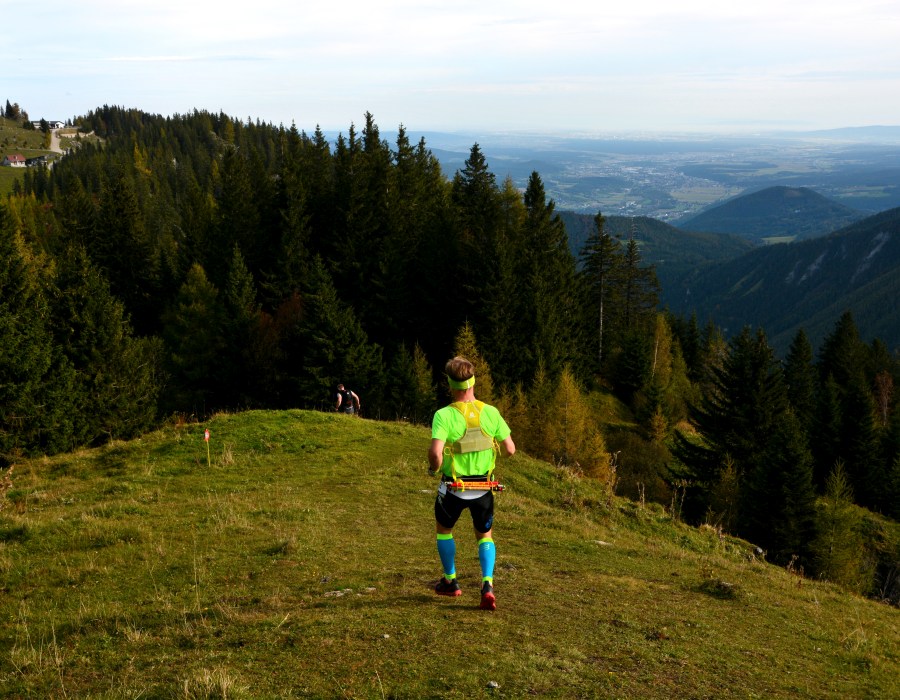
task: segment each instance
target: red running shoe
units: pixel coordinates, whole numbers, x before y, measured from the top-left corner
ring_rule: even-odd
[[[454,597],[461,595],[461,589],[456,579],[449,580],[444,577],[442,577],[435,588],[435,593],[439,595]]]
[[[480,608],[484,610],[488,610],[492,611],[496,610],[496,601],[491,582],[485,581],[482,588],[481,597]]]

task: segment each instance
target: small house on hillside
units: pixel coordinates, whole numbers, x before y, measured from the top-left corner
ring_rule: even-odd
[[[50,129],[60,129],[65,128],[66,124],[62,121],[46,121],[47,127]],[[44,119],[39,121],[32,121],[31,123],[35,130],[40,130],[44,122]]]
[[[25,167],[26,163],[26,159],[22,155],[18,154],[12,154],[5,157],[0,165],[10,167]]]

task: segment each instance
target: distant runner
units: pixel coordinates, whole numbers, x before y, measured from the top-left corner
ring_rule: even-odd
[[[475,531],[482,574],[481,609],[496,610],[496,604],[493,586],[493,574],[496,552],[492,536],[492,526],[494,515],[494,493],[490,490],[471,490],[453,491],[449,485],[456,481],[489,482],[493,471],[497,453],[512,456],[516,449],[510,429],[496,408],[474,399],[474,364],[462,357],[455,357],[446,364],[445,370],[454,402],[437,411],[432,423],[432,440],[428,455],[430,472],[442,474],[434,507],[438,553],[443,567],[443,576],[434,589],[438,595],[458,597],[462,593],[456,577],[455,562],[456,548],[452,530],[464,509],[469,509]]]
[[[360,400],[358,395],[354,391],[347,389],[342,383],[337,385],[337,394],[335,407],[335,411],[350,414],[359,413],[360,407]]]

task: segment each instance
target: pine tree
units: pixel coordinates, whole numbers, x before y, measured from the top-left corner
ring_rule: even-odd
[[[280,223],[277,249],[272,253],[264,274],[262,287],[269,302],[269,308],[274,307],[294,292],[300,291],[309,261],[309,249],[311,232],[306,189],[300,169],[303,165],[298,152],[299,144],[292,147],[285,146],[285,154],[279,186]]]
[[[222,363],[223,343],[224,309],[217,289],[208,279],[202,266],[194,263],[178,293],[174,305],[163,314],[163,332],[168,354],[168,368],[172,378],[165,400],[167,410],[177,412],[205,416],[221,406],[222,387],[219,373]]]
[[[558,376],[563,367],[574,359],[572,330],[577,324],[578,309],[576,304],[575,261],[570,251],[566,230],[555,208],[553,200],[547,200],[543,183],[537,172],[532,172],[523,198],[527,215],[524,224],[524,249],[521,262],[518,296],[529,299],[531,311],[522,317],[531,323],[532,329],[520,329],[518,346],[533,348],[534,355],[543,359],[544,365],[551,376]],[[534,358],[519,381],[532,378],[537,367]]]
[[[821,377],[833,376],[838,386],[843,389],[855,381],[864,378],[867,365],[867,349],[860,339],[858,330],[851,312],[845,312],[837,322],[833,331],[824,340],[820,349],[818,367]]]
[[[391,411],[384,416],[388,419],[393,420],[413,421],[413,409],[415,402],[415,392],[413,360],[411,355],[405,346],[401,344],[394,353],[388,369],[385,393],[385,400]]]
[[[542,419],[546,422],[546,438],[552,459],[556,464],[577,469],[588,475],[606,482],[610,479],[609,464],[609,457],[602,434],[594,417],[593,411],[586,400],[572,373],[568,368],[564,368],[557,383],[557,388],[551,403],[547,407]]]
[[[745,484],[741,490],[739,527],[741,535],[767,549],[769,561],[786,565],[796,556],[796,564],[806,569],[811,565],[812,542],[815,536],[815,496],[812,479],[812,459],[806,437],[792,411],[788,409],[773,423],[769,441],[759,449],[763,455],[746,475]]]
[[[415,345],[412,354],[402,344],[394,354],[388,373],[387,385],[385,391],[386,402],[391,408],[386,417],[396,416],[399,420],[406,420],[418,424],[429,424],[437,407],[434,383],[431,369],[423,352],[419,346]]]
[[[157,338],[134,338],[122,303],[112,296],[107,283],[88,259],[83,247],[75,245],[59,258],[51,306],[55,341],[75,370],[75,385],[72,392],[74,442],[79,445],[94,444],[114,438],[127,439],[152,426],[155,419],[161,386],[161,348]]]
[[[482,327],[479,331],[484,355],[491,357],[492,364],[501,369],[492,376],[498,390],[502,391],[533,371],[535,351],[540,352],[535,346],[536,312],[525,257],[526,244],[523,238],[523,221],[526,214],[519,192],[509,176],[504,182],[500,195],[501,221],[496,232],[495,248],[492,271],[484,276],[481,283],[479,309],[473,316],[481,318]]]
[[[417,343],[413,350],[413,418],[413,422],[422,424],[430,425],[437,406],[436,389],[434,383],[432,369],[422,348]]]
[[[322,261],[317,259],[313,264],[303,298],[303,310],[298,329],[301,339],[302,354],[298,356],[286,356],[285,361],[298,368],[294,389],[288,393],[295,405],[313,405],[331,395],[338,381],[354,388],[374,411],[389,415],[391,408],[382,397],[384,371],[381,347],[370,341],[358,320],[352,307],[341,301]]]
[[[501,196],[496,183],[496,177],[489,169],[483,153],[476,142],[472,147],[462,170],[457,172],[451,184],[451,199],[457,227],[455,256],[454,294],[463,316],[456,322],[461,322],[468,318],[480,333],[488,333],[494,320],[486,304],[484,284],[495,276],[496,262],[500,257],[499,233],[502,215]]]
[[[640,391],[635,403],[641,418],[652,428],[651,432],[660,442],[666,436],[669,424],[687,418],[687,403],[693,394],[678,342],[671,329],[664,314],[658,314],[650,352],[649,377]]]
[[[490,366],[478,349],[475,334],[471,325],[467,321],[459,330],[455,338],[454,355],[464,357],[475,366],[476,394],[481,401],[491,403],[494,397],[493,382]]]
[[[16,453],[54,452],[72,447],[73,431],[72,421],[76,405],[73,394],[74,370],[53,341],[48,327],[49,311],[44,292],[45,282],[32,264],[24,243],[13,231],[4,206],[0,203],[0,466],[7,466]]]
[[[236,149],[226,149],[222,163],[221,188],[216,199],[217,205],[214,235],[205,253],[204,268],[208,270],[212,282],[218,286],[224,286],[234,245],[239,247],[249,270],[254,276],[259,275],[264,266],[264,262],[271,252],[268,245],[260,245],[269,242],[261,240],[262,219],[260,209],[261,204],[254,188],[254,178],[247,157]]]
[[[607,232],[605,226],[605,219],[600,212],[594,217],[595,229],[585,242],[580,254],[583,265],[582,276],[586,293],[586,310],[589,327],[594,329],[592,336],[595,350],[593,368],[599,372],[604,364],[610,343],[607,338],[609,325],[610,310],[616,303],[616,275],[622,264],[621,243]]]
[[[811,544],[814,572],[822,578],[864,594],[871,586],[871,574],[867,572],[864,564],[865,552],[864,540],[861,532],[862,522],[859,511],[854,505],[853,492],[842,464],[839,460],[827,478],[825,491],[817,517],[817,536]]]
[[[152,248],[146,234],[141,208],[133,181],[129,175],[120,172],[104,185],[101,193],[97,227],[88,243],[88,252],[92,261],[100,267],[109,282],[112,293],[123,302],[138,334],[151,335],[157,328],[158,311],[155,307],[153,292],[158,289],[158,267],[154,264]]]
[[[815,422],[816,409],[817,377],[814,365],[812,348],[804,331],[800,329],[796,334],[789,349],[785,362],[784,371],[789,400],[804,432],[811,437]]]
[[[884,487],[887,475],[887,471],[880,448],[876,426],[874,401],[868,387],[856,381],[846,388],[841,406],[842,412],[840,430],[840,456],[843,460],[849,479],[860,505],[883,512],[889,505],[883,501],[885,494]]]
[[[755,334],[746,328],[732,340],[721,368],[711,367],[710,389],[704,393],[700,405],[693,408],[692,417],[702,437],[699,443],[679,433],[676,437],[675,453],[686,467],[686,475],[693,485],[687,505],[693,519],[703,518],[710,503],[709,495],[720,481],[726,464],[733,463],[740,483],[748,474],[761,474],[765,461],[771,458],[766,449],[789,408],[781,370],[762,330]]]
[[[619,297],[622,303],[616,308],[617,323],[625,332],[636,331],[647,331],[652,325],[659,299],[659,284],[654,268],[642,266],[642,259],[633,226],[631,233],[623,251],[621,271],[621,278],[618,282],[620,289]]]
[[[223,405],[236,408],[246,408],[265,404],[265,394],[260,390],[267,385],[266,368],[256,364],[260,311],[256,296],[256,287],[253,276],[247,268],[239,247],[235,243],[222,296],[222,302],[224,311],[222,347],[220,369]]]

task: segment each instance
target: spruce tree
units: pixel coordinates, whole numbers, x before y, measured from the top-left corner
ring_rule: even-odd
[[[501,242],[499,238],[502,212],[501,194],[497,186],[495,176],[489,169],[484,155],[476,142],[472,147],[462,170],[456,173],[451,185],[451,197],[456,230],[455,259],[446,261],[454,266],[453,285],[455,305],[459,310],[455,319],[458,325],[468,319],[479,333],[488,334],[494,320],[487,304],[485,283],[493,278],[496,273],[496,262],[501,256]]]
[[[280,227],[276,249],[269,254],[270,259],[266,263],[261,286],[264,290],[268,308],[273,308],[293,293],[300,290],[309,262],[309,249],[311,232],[306,189],[301,171],[302,163],[296,147],[292,149],[285,147],[286,151],[279,186]]]
[[[108,280],[113,294],[123,302],[137,332],[143,335],[151,334],[157,329],[158,313],[152,294],[158,287],[158,267],[154,264],[152,248],[145,229],[143,214],[132,178],[127,174],[120,172],[104,185],[101,193],[97,227],[88,244],[88,252],[91,260],[99,266]]]
[[[382,396],[384,371],[381,347],[369,340],[352,307],[340,300],[323,262],[317,259],[313,263],[302,301],[303,308],[298,328],[302,343],[300,356],[286,356],[285,361],[296,368],[295,386],[288,394],[297,406],[315,405],[331,396],[337,383],[341,382],[353,388],[373,412],[382,411],[386,416],[391,409]]]
[[[163,333],[168,354],[167,365],[171,378],[164,402],[167,411],[191,414],[202,417],[221,407],[223,402],[220,370],[223,365],[223,352],[225,311],[217,289],[208,279],[202,266],[195,263],[189,271],[185,281],[179,290],[174,303],[163,315]]]
[[[416,399],[415,395],[414,372],[412,356],[406,347],[401,344],[394,353],[386,374],[385,401],[389,408],[383,417],[390,420],[414,421],[413,416],[413,410]]]
[[[875,407],[873,398],[867,386],[863,385],[857,380],[846,387],[841,407],[842,411],[840,430],[840,456],[843,460],[849,479],[860,505],[883,512],[889,505],[884,501],[887,472],[880,448],[875,418]]]
[[[478,317],[482,318],[483,328],[480,332],[484,354],[490,356],[495,367],[501,368],[492,375],[499,393],[532,372],[535,353],[540,351],[535,342],[536,312],[525,256],[527,246],[523,238],[523,220],[526,214],[519,192],[509,176],[504,182],[500,196],[502,219],[497,231],[494,263],[492,272],[482,280],[480,293],[481,301]]]
[[[59,258],[51,306],[55,341],[75,370],[73,425],[75,443],[93,445],[114,438],[127,439],[152,426],[157,414],[157,402],[161,387],[161,346],[157,338],[135,338],[121,302],[111,295],[108,284],[88,259],[81,245],[73,245]]]
[[[221,360],[222,398],[224,405],[235,408],[245,408],[265,405],[265,394],[262,389],[268,384],[265,367],[257,364],[258,354],[254,351],[258,342],[260,311],[256,296],[256,287],[253,276],[247,268],[239,247],[235,243],[222,296],[224,314],[222,324],[223,335]]]
[[[676,437],[675,453],[686,467],[685,475],[693,485],[687,505],[694,520],[703,517],[710,504],[710,495],[722,477],[726,464],[733,463],[740,484],[750,474],[762,474],[765,461],[772,457],[766,453],[766,447],[789,408],[781,370],[762,331],[753,332],[746,328],[730,342],[722,367],[711,366],[710,389],[704,393],[700,405],[693,407],[692,417],[702,437],[699,442],[679,433]]]
[[[817,397],[816,413],[812,437],[812,449],[815,459],[814,482],[820,491],[824,488],[827,477],[838,461],[843,461],[844,449],[842,443],[842,431],[843,413],[840,389],[830,374],[820,385]]]
[[[523,197],[527,216],[524,222],[524,248],[518,272],[520,281],[518,295],[529,300],[532,311],[523,317],[532,323],[532,330],[522,329],[519,345],[533,348],[534,355],[542,358],[546,369],[552,377],[558,376],[563,366],[572,362],[575,356],[572,329],[578,324],[578,312],[575,277],[576,271],[575,260],[571,253],[565,228],[555,209],[554,200],[547,200],[543,183],[537,172],[532,172]],[[533,359],[525,374],[519,377],[520,381],[529,380],[534,374],[536,364]]]
[[[390,419],[393,415],[398,419],[418,424],[429,424],[437,407],[434,383],[431,369],[421,348],[416,344],[411,354],[402,344],[396,351],[389,367],[385,393],[386,404],[389,408],[384,417]]]
[[[812,479],[812,459],[806,437],[792,411],[788,409],[771,425],[772,431],[767,442],[759,446],[761,457],[746,475],[740,497],[740,509],[739,530],[742,535],[766,549],[770,561],[784,565],[789,563],[796,557],[795,564],[810,569],[812,544],[816,532],[815,517],[815,496]]]
[[[583,266],[581,275],[586,293],[585,305],[586,319],[586,326],[593,329],[592,335],[593,360],[590,364],[596,373],[601,371],[607,356],[610,343],[608,339],[611,311],[618,301],[616,279],[622,263],[621,242],[606,231],[605,219],[600,212],[594,217],[595,229],[586,241],[580,253]]]
[[[621,302],[615,310],[614,316],[624,332],[637,331],[648,331],[652,326],[659,300],[659,284],[654,267],[643,266],[640,251],[633,227],[623,251],[619,283],[620,290],[618,296]]]
[[[34,258],[26,250],[25,244],[13,230],[4,206],[0,203],[0,466],[7,466],[18,453],[53,452],[73,447],[73,419],[77,406],[74,388],[74,370],[54,342],[48,326],[50,316],[44,290],[45,282],[30,260]]]
[[[216,287],[224,287],[234,246],[240,247],[249,271],[256,276],[263,270],[265,259],[272,253],[268,245],[263,245],[261,230],[262,219],[259,207],[262,203],[256,196],[251,167],[245,154],[235,149],[226,149],[222,163],[221,189],[216,199],[216,218],[213,237],[205,253],[203,264]]]
[[[813,360],[812,348],[803,329],[797,332],[791,343],[784,366],[784,371],[789,401],[800,423],[801,428],[807,436],[812,437],[815,420],[816,410],[817,376]]]
[[[490,366],[479,350],[474,331],[470,323],[466,322],[459,330],[456,336],[454,346],[454,356],[463,356],[475,366],[476,394],[481,401],[491,403],[494,397],[493,380]]]
[[[433,415],[437,408],[437,399],[432,370],[423,350],[418,344],[414,345],[412,360],[413,380],[413,422],[427,425],[431,424]]]
[[[817,516],[817,534],[811,545],[814,573],[819,577],[860,593],[866,593],[871,584],[871,575],[867,574],[864,561],[866,556],[860,511],[854,504],[854,496],[842,462],[838,461],[827,478],[825,490]]]
[[[860,339],[858,330],[851,312],[845,312],[837,322],[833,331],[824,340],[819,352],[818,368],[821,379],[832,376],[840,389],[844,390],[855,382],[866,383],[866,368],[868,364],[868,351],[865,345]]]

